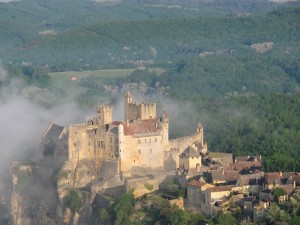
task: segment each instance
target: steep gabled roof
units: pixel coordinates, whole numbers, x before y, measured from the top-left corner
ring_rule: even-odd
[[[224,171],[218,170],[214,171],[210,171],[211,179],[212,183],[226,182],[224,173],[222,172]]]
[[[226,181],[229,182],[237,181],[239,174],[239,172],[237,171],[226,171],[225,169],[224,173]]]
[[[257,185],[259,185],[262,178],[262,173],[253,173],[255,174],[240,175],[238,179],[238,182],[239,186]]]
[[[194,157],[199,157],[200,155],[196,149],[196,148],[190,145],[190,146],[187,147],[180,155],[180,157],[187,157],[185,158]]]
[[[62,134],[65,132],[65,128],[62,126],[60,126],[51,122],[50,124],[43,135],[43,138],[52,139],[57,139],[61,138]]]
[[[200,188],[200,190],[203,190],[201,191],[208,189],[206,188],[210,188],[214,187],[214,186],[206,182],[205,181],[202,177],[198,180],[193,180],[191,181],[186,185],[191,186],[195,186]]]
[[[265,183],[271,185],[282,185],[281,178],[281,174],[279,172],[276,172],[272,173],[265,173],[264,179],[265,177]]]

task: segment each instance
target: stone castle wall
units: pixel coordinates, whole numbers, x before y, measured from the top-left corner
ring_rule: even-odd
[[[87,124],[74,124],[69,127],[69,161],[76,164],[83,159],[91,160],[97,163],[104,159],[109,160],[117,160],[119,164],[118,168],[119,172],[126,173],[130,172],[131,168],[135,167],[152,168],[163,168],[168,158],[173,165],[172,168],[179,168],[179,156],[189,145],[199,143],[203,147],[203,129],[197,128],[197,132],[190,136],[169,140],[169,121],[166,113],[162,113],[161,119],[156,117],[156,103],[132,103],[132,98],[129,92],[125,100],[125,122],[116,121],[112,123],[112,107],[103,105],[97,107],[97,119],[89,120]],[[128,126],[136,119],[146,120],[151,118],[156,118],[156,124],[156,130],[151,133],[151,128],[147,128],[147,126],[142,124],[133,126]],[[125,135],[125,130],[124,123],[128,123]]]
[[[164,160],[167,160],[171,154],[176,163],[176,168],[179,168],[179,156],[189,145],[200,142],[203,140],[203,131],[197,131],[196,133],[190,136],[183,137],[169,140],[168,144],[165,149]]]

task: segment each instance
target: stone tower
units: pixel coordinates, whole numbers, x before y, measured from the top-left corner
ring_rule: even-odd
[[[99,107],[98,105],[96,112],[97,110],[97,118],[98,124],[99,126],[111,123],[112,121],[112,106],[100,105]]]
[[[144,103],[146,102],[140,103],[133,103],[131,94],[128,91],[124,97],[125,117],[125,121],[129,121],[130,122],[134,120],[140,120],[155,119],[156,117],[156,104],[154,103]]]
[[[164,144],[167,144],[169,139],[169,119],[166,112],[164,111],[162,114],[160,119],[162,128],[162,140]]]
[[[125,94],[124,99],[125,115],[125,121],[129,120],[130,116],[129,105],[132,104],[132,96],[129,91]]]

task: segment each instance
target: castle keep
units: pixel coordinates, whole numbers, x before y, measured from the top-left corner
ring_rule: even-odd
[[[137,167],[162,170],[171,169],[175,169],[180,166],[184,166],[188,160],[190,165],[201,166],[201,157],[199,157],[199,152],[207,152],[207,147],[203,140],[203,127],[199,124],[196,131],[192,136],[169,140],[169,120],[167,115],[164,111],[161,116],[157,118],[156,111],[156,103],[133,103],[131,94],[128,92],[124,97],[124,102],[125,116],[124,121],[113,121],[112,116],[112,106],[102,105],[98,106],[96,111],[97,115],[95,118],[91,119],[85,124],[74,124],[69,126],[69,137],[68,141],[69,151],[69,162],[76,164],[81,160],[86,159],[94,161],[99,166],[103,160],[114,161],[118,166],[118,173],[129,177],[131,169]],[[184,154],[190,147],[198,151],[197,157],[190,157]]]

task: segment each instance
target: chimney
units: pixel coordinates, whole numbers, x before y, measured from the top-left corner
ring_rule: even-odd
[[[282,178],[283,173],[282,175],[282,171],[279,171],[280,178],[281,176]]]
[[[293,187],[296,188],[296,181],[294,179],[293,183]]]

